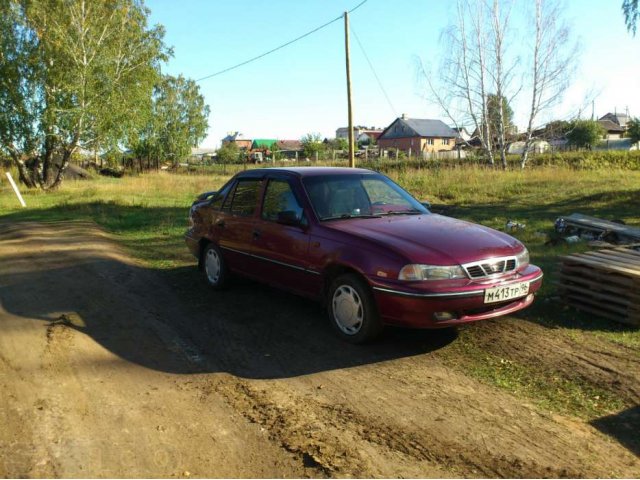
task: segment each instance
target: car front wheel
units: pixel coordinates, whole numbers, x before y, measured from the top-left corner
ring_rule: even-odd
[[[361,278],[354,274],[346,274],[338,277],[332,282],[328,294],[328,312],[333,327],[341,338],[351,343],[365,343],[379,336],[382,330],[382,324],[373,297],[367,284]]]
[[[210,243],[205,248],[203,252],[203,268],[207,282],[213,289],[221,289],[226,285],[228,278],[226,264],[216,244]]]

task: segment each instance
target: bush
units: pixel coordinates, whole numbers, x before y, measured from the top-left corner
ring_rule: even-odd
[[[595,170],[600,169],[615,169],[640,170],[640,151],[605,151],[598,150],[594,151],[560,152],[540,154],[530,157],[529,162],[529,166],[559,166],[577,169]]]
[[[562,167],[579,170],[620,169],[625,170],[640,170],[640,151],[615,151],[598,150],[594,151],[568,151],[530,155],[526,169],[545,167]],[[470,152],[466,159],[413,159],[385,160],[371,159],[367,161],[357,161],[359,167],[374,169],[382,172],[408,169],[412,168],[425,169],[456,168],[467,166],[475,166],[500,169],[500,165],[490,166],[487,160],[483,157]],[[507,155],[507,162],[510,169],[520,169],[520,155]]]
[[[120,178],[122,177],[124,172],[111,167],[106,167],[99,170],[99,174],[103,176],[106,176],[116,178]]]

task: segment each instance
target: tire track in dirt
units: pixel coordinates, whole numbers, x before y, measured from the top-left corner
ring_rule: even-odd
[[[43,441],[44,436],[40,436],[40,441],[31,441],[35,436],[33,432],[39,430],[47,419],[37,410],[42,410],[44,402],[39,399],[38,387],[34,382],[28,368],[19,362],[29,353],[36,354],[45,348],[37,343],[19,345],[24,351],[21,359],[9,358],[5,355],[8,337],[4,337],[0,343],[0,389],[2,393],[0,405],[0,471],[0,477],[47,477],[51,478],[59,476],[58,464],[54,461],[48,444]],[[0,319],[7,320],[13,318],[0,308]],[[12,453],[4,456],[3,451]]]
[[[272,398],[274,392],[258,389],[243,381],[221,381],[203,388],[206,398],[213,392],[223,395],[231,406],[252,422],[256,423],[267,431],[272,439],[288,451],[302,455],[307,464],[314,466],[327,476],[375,477],[382,475],[371,462],[371,449],[383,448],[375,453],[382,458],[390,456],[385,451],[391,450],[404,456],[403,463],[415,463],[425,461],[430,464],[422,472],[427,471],[429,475],[451,473],[453,464],[437,466],[438,458],[424,449],[417,443],[398,434],[394,434],[384,425],[371,425],[368,421],[342,406],[331,406],[306,398],[294,398],[290,393],[277,395],[277,399]],[[405,466],[395,465],[398,476]]]
[[[431,476],[469,476],[518,478],[585,477],[589,466],[576,459],[571,465],[542,462],[533,455],[515,455],[485,444],[483,448],[465,438],[452,439],[438,434],[437,430],[432,433],[418,425],[410,426],[400,425],[386,414],[370,416],[341,403],[318,400],[275,382],[256,384],[232,378],[226,378],[217,382],[198,386],[205,398],[213,392],[223,395],[234,409],[269,432],[270,437],[289,451],[296,452],[313,461],[322,471],[331,476],[377,477],[400,476],[426,477]],[[556,447],[566,442],[566,436],[550,443]],[[548,447],[542,440],[535,445],[542,450]],[[521,436],[524,432],[516,428],[515,433]],[[389,461],[394,462],[392,467],[387,466]],[[567,426],[575,429],[575,425],[567,424]]]

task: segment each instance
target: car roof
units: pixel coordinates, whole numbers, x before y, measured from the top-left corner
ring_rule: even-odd
[[[261,177],[267,174],[276,174],[281,173],[301,177],[309,177],[322,175],[349,174],[359,173],[362,174],[372,174],[377,173],[371,170],[359,168],[333,167],[274,167],[270,168],[264,168],[252,169],[241,172],[236,176],[239,178],[252,178]]]

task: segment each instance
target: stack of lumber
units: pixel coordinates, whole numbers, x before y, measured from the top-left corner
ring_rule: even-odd
[[[560,295],[567,303],[578,309],[616,321],[635,326],[640,326],[640,251],[636,246],[607,249],[569,255],[561,258],[561,266],[558,285]]]
[[[630,243],[640,241],[640,228],[609,221],[585,215],[575,213],[561,219],[569,230],[577,230],[583,232],[590,232],[605,237],[614,234],[620,241]]]

